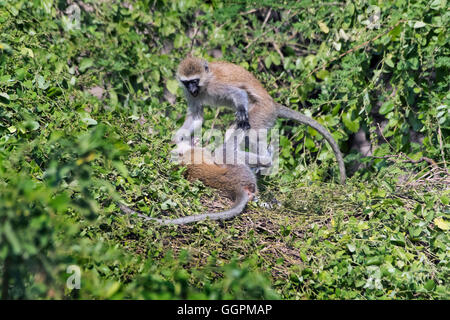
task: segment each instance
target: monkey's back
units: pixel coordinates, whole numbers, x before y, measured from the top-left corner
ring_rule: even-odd
[[[219,190],[226,196],[234,199],[238,193],[242,192],[243,189],[248,190],[253,193],[257,192],[256,178],[248,166],[238,165],[222,165],[202,163],[203,164],[193,164],[187,165],[187,176],[189,180],[201,180],[205,185]]]
[[[211,62],[209,65],[216,79],[224,83],[237,87],[246,91],[249,98],[249,120],[251,128],[256,129],[272,127],[277,116],[277,108],[272,98],[261,84],[252,73],[239,65],[223,61],[217,61],[215,62]]]
[[[233,84],[248,83],[253,86],[261,90],[265,91],[265,90],[260,83],[254,76],[254,75],[241,66],[239,65],[223,61],[217,61],[213,62],[210,62],[209,67],[213,72],[216,77],[220,78],[220,80],[229,84]]]
[[[223,61],[216,61],[214,62],[210,62],[209,67],[216,78],[222,82],[226,84],[235,86],[242,89],[246,90],[251,96],[256,95],[263,99],[272,99],[260,82],[256,79],[254,75],[241,66],[239,65]]]

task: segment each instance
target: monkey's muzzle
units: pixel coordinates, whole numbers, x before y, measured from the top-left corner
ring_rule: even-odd
[[[198,85],[194,84],[191,83],[190,85],[189,83],[188,90],[192,96],[196,97],[197,96],[199,92],[199,88]]]
[[[183,83],[184,85],[191,95],[195,97],[198,95],[200,90],[199,85],[199,79],[191,79],[193,80],[183,81]]]

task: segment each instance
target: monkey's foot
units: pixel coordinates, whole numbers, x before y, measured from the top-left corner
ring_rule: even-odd
[[[241,109],[240,107],[236,113],[237,124],[237,128],[240,129],[246,130],[250,129],[250,125],[248,117],[248,113],[245,108],[242,107]]]
[[[251,127],[248,121],[248,120],[246,121],[238,121],[237,123],[237,127],[238,129],[249,130]]]

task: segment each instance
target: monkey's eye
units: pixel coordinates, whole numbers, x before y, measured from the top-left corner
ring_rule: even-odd
[[[198,86],[199,82],[199,79],[194,79],[190,80],[182,81],[183,85],[187,87],[190,85],[194,85]]]

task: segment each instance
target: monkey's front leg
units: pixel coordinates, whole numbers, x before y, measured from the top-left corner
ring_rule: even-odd
[[[181,128],[176,132],[174,137],[173,142],[177,144],[182,142],[188,140],[192,133],[200,129],[201,129],[203,121],[203,108],[196,106],[189,106],[188,109],[185,120]]]
[[[237,108],[236,114],[237,126],[238,129],[248,130],[250,129],[250,125],[248,116],[248,112],[247,108],[243,105],[239,105]]]
[[[244,90],[236,88],[230,89],[230,95],[233,103],[236,109],[236,124],[238,129],[248,130],[250,127],[248,111],[248,105],[249,105],[247,92]]]

